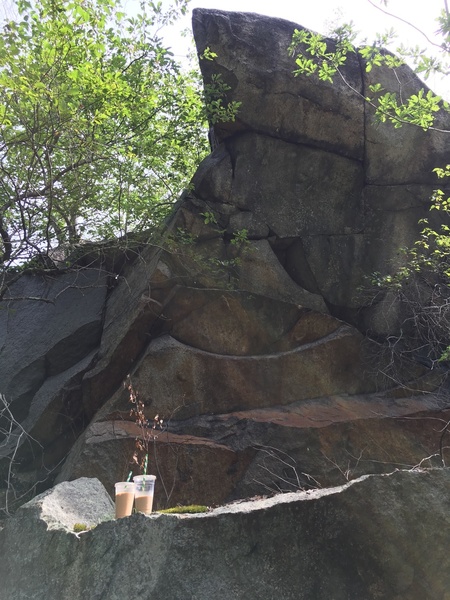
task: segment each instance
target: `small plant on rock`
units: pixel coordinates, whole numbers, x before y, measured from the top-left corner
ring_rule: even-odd
[[[131,405],[130,414],[139,429],[139,433],[135,439],[135,446],[130,465],[131,469],[128,477],[128,481],[136,470],[138,474],[147,475],[150,447],[157,437],[157,430],[162,431],[164,428],[164,420],[157,414],[151,422],[145,415],[145,403],[139,396],[132,383],[129,375],[124,385],[128,389],[129,395],[129,401]]]
[[[87,524],[79,523],[75,523],[73,527],[74,534],[75,533],[79,533],[87,531],[91,528],[86,525]]]

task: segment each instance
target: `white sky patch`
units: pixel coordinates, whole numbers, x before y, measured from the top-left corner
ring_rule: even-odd
[[[252,12],[286,19],[325,35],[336,26],[345,22],[353,21],[356,30],[360,32],[358,42],[366,38],[369,43],[374,40],[377,33],[382,33],[392,28],[398,33],[397,44],[427,48],[427,53],[436,53],[437,49],[430,46],[422,32],[429,38],[438,42],[435,33],[438,27],[436,20],[440,12],[444,7],[444,0],[428,0],[424,3],[420,0],[389,0],[386,7],[376,0],[372,2],[381,6],[377,8],[367,0],[195,0],[191,0],[189,15],[179,21],[176,26],[165,33],[165,39],[178,57],[186,55],[188,44],[180,33],[187,28],[191,29],[192,10],[198,7],[231,11]],[[435,92],[450,98],[450,82],[433,75],[426,83]],[[412,26],[408,25],[400,20],[386,15],[382,10],[389,12],[410,22]],[[130,4],[134,1],[128,0]]]

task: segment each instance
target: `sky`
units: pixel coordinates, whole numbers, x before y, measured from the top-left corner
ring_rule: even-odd
[[[226,10],[255,12],[263,14],[287,19],[325,34],[329,23],[338,19],[353,20],[359,29],[372,33],[385,27],[387,16],[370,4],[369,0],[226,0],[192,0],[190,4],[191,10],[196,7],[215,8]],[[389,0],[386,7],[378,0],[372,0],[373,4],[381,5],[385,9],[410,21],[420,28],[425,28],[429,31],[433,29],[433,19],[444,5],[443,0],[429,0],[425,3],[421,0]],[[399,26],[398,21],[395,26]]]
[[[166,37],[175,54],[179,56],[186,52],[186,42],[182,39],[180,31],[191,26],[192,9],[199,7],[233,11],[253,12],[286,19],[326,35],[336,24],[352,20],[356,28],[360,33],[359,40],[366,38],[371,42],[377,33],[382,33],[393,27],[398,33],[398,41],[405,44],[431,48],[423,34],[435,40],[434,33],[438,27],[435,20],[444,6],[444,0],[389,0],[386,6],[379,0],[345,0],[191,0],[189,13]],[[437,93],[443,94],[450,99],[450,84],[434,78],[426,83]],[[414,26],[408,26],[400,20],[386,15],[384,10],[410,22]]]
[[[286,19],[326,35],[338,23],[353,21],[356,30],[360,32],[359,41],[367,38],[370,43],[377,33],[382,33],[392,27],[398,32],[398,41],[408,45],[418,45],[428,49],[428,53],[434,51],[423,34],[436,41],[434,34],[437,28],[436,18],[444,7],[446,0],[389,0],[385,2],[381,0],[190,0],[188,15],[177,22],[176,26],[164,32],[164,36],[167,44],[172,48],[175,55],[181,58],[188,52],[189,44],[181,32],[187,29],[191,30],[192,9],[200,7],[232,11],[252,12]],[[450,82],[434,77],[427,80],[427,85],[434,91],[450,100]],[[15,0],[0,0],[0,20],[12,12]],[[140,0],[123,0],[130,14],[136,11]],[[398,19],[387,16],[384,10],[410,22],[409,26]],[[164,7],[171,0],[162,0]]]

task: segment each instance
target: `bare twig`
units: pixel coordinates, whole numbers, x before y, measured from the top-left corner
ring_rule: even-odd
[[[24,437],[37,444],[39,443],[33,438],[29,434],[24,428],[16,419],[10,408],[10,404],[4,395],[0,393],[0,422],[5,422],[4,426],[0,428],[0,434],[3,438],[0,447],[1,454],[8,460],[8,464],[6,478],[4,482],[6,484],[5,507],[0,509],[8,515],[10,514],[10,495],[14,490],[15,499],[17,499],[12,481],[14,477],[14,467],[16,463],[16,457]],[[33,489],[34,485],[24,493],[28,493]]]
[[[256,479],[254,481],[272,493],[286,492],[286,488],[296,491],[302,491],[306,489],[320,488],[321,484],[311,475],[300,471],[294,458],[287,453],[273,446],[259,445],[254,447],[260,452],[264,454],[263,462],[258,466],[272,478],[270,484],[264,482]],[[280,474],[280,467],[286,469],[288,474],[292,472],[292,478],[285,474]],[[308,483],[302,483],[302,478]]]
[[[416,31],[422,36],[423,36],[428,43],[429,44],[438,48],[441,49],[441,46],[435,42],[434,42],[418,27],[409,21],[403,18],[384,9],[371,0],[367,0],[372,6],[378,10],[386,15],[395,19],[405,24]],[[444,0],[446,7],[447,5],[447,0]]]

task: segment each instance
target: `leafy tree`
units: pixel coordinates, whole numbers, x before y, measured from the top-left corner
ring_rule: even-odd
[[[356,33],[351,23],[339,26],[331,35],[331,39],[305,30],[295,30],[289,50],[295,61],[294,75],[313,76],[331,84],[337,76],[373,108],[374,119],[381,123],[390,123],[395,129],[409,124],[427,130],[435,129],[450,134],[435,124],[438,116],[450,112],[450,104],[425,86],[413,94],[406,96],[384,89],[381,83],[372,83],[364,96],[352,87],[346,80],[343,68],[350,53],[359,53],[366,70],[376,76],[376,69],[382,67],[396,69],[408,61],[414,71],[426,80],[433,72],[445,76],[450,75],[450,14],[447,1],[444,0],[442,9],[436,20],[438,25],[435,40],[426,41],[439,51],[436,56],[417,46],[413,47],[397,46],[394,54],[386,50],[386,46],[392,46],[395,36],[393,30],[378,36],[375,41],[355,48]],[[427,219],[422,220],[423,229],[414,247],[405,249],[405,265],[395,273],[373,274],[372,283],[376,291],[395,293],[405,308],[404,330],[411,337],[391,338],[392,347],[402,355],[420,354],[432,367],[450,359],[450,199],[442,189],[437,189],[430,201],[430,210],[442,212],[442,224],[438,229],[431,227]],[[444,185],[450,180],[450,165],[436,165],[434,171]],[[385,7],[389,3],[385,0],[379,3],[380,10],[389,14]]]
[[[117,0],[16,0],[17,19],[4,23],[0,47],[0,273],[23,264],[37,253],[46,255],[56,247],[70,247],[83,240],[98,240],[148,229],[160,223],[189,179],[206,150],[205,124],[206,120],[197,72],[182,69],[162,41],[159,30],[186,12],[186,0],[178,0],[164,13],[161,2],[141,2],[139,14],[127,18]]]

